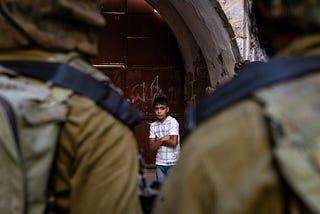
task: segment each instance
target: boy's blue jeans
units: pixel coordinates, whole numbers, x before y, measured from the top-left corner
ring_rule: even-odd
[[[158,182],[161,183],[162,183],[170,170],[172,166],[168,166],[156,165],[156,177]]]

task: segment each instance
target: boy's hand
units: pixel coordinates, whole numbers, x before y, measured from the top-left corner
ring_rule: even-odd
[[[160,139],[162,143],[163,142],[170,140],[170,136],[168,135],[165,136]]]
[[[152,150],[156,150],[162,145],[163,141],[162,142],[161,138],[157,138],[158,137],[154,138],[150,138],[149,140],[150,144],[148,145],[150,145],[150,149]]]

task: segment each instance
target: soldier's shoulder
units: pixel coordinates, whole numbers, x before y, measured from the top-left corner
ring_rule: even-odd
[[[245,66],[240,74],[228,82],[223,85],[214,92],[208,95],[198,104],[190,107],[186,110],[185,117],[185,130],[188,132],[195,128],[200,122],[209,117],[216,114],[221,111],[240,100],[250,97],[256,90],[270,85],[299,77],[319,70],[320,64],[319,56],[299,55],[301,56],[285,56],[272,59],[265,63],[250,63]]]

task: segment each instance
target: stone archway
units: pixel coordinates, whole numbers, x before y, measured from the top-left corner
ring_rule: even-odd
[[[208,91],[213,90],[221,83],[230,79],[234,74],[234,64],[242,58],[240,54],[234,32],[219,2],[207,0],[197,1],[199,0],[182,0],[178,1],[162,0],[146,0],[149,4],[153,6],[167,22],[175,36],[179,44],[182,55],[184,59],[185,69],[185,101],[186,105],[196,103],[202,95],[198,93],[204,86]],[[205,80],[207,76],[209,80],[208,85],[204,85]]]

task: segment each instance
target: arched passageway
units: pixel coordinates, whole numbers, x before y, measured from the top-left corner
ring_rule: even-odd
[[[172,30],[177,40],[184,60],[185,72],[185,87],[186,91],[185,98],[186,104],[196,103],[202,96],[201,91],[198,87],[205,87],[209,90],[213,90],[221,83],[231,78],[234,74],[233,70],[235,62],[240,60],[241,58],[232,28],[227,19],[220,5],[217,1],[203,0],[202,1],[194,0],[171,1],[169,0],[147,0],[161,15],[166,21]],[[199,82],[197,76],[204,77],[208,76],[210,81],[207,86],[201,84],[201,78]]]
[[[155,95],[160,92],[167,95],[171,104],[171,112],[179,121],[182,129],[184,108],[191,104],[197,103],[199,99],[209,91],[213,90],[221,83],[231,78],[234,74],[233,70],[235,62],[241,59],[232,29],[225,16],[218,2],[206,0],[199,1],[195,0],[172,1],[166,0],[103,0],[101,6],[102,12],[106,20],[107,24],[100,37],[100,55],[93,60],[94,64],[109,76],[116,85],[120,87],[133,104],[145,113],[145,118],[136,130],[139,147],[147,164],[153,164],[155,153],[150,151],[148,146],[149,122],[153,121],[152,101]]]

